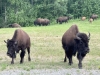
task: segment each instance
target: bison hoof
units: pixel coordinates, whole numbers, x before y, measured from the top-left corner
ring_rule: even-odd
[[[23,62],[20,62],[21,65]]]
[[[66,62],[66,60],[64,58],[64,62]]]
[[[78,65],[79,69],[82,69],[82,65],[80,64]]]
[[[24,63],[22,62],[24,61],[20,61],[20,64]]]
[[[11,63],[12,64],[14,64],[13,60]]]
[[[31,58],[29,58],[28,61],[31,61]]]
[[[74,63],[72,62],[70,63],[68,64],[71,65]]]
[[[69,65],[72,65],[70,62]]]
[[[79,67],[79,69],[82,69],[82,67]]]
[[[28,60],[31,61],[31,59]]]

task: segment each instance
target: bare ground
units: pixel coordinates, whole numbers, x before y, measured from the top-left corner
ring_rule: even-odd
[[[29,71],[23,70],[19,69],[21,70],[15,69],[17,70],[14,69],[12,70],[5,70],[0,72],[0,75],[100,75],[100,70],[92,70],[78,69],[34,69]]]

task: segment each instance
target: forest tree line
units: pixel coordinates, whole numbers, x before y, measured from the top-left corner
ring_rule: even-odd
[[[83,16],[86,16],[88,18],[91,16],[89,15],[95,14],[99,15],[100,13],[100,0],[0,0],[0,27],[6,27],[9,25],[7,24],[15,23],[15,22],[20,24],[22,26],[28,26],[33,25],[34,20],[37,18],[46,18],[50,19],[51,23],[52,22],[56,21],[54,20],[61,16],[70,16],[74,18],[74,19],[79,18]]]

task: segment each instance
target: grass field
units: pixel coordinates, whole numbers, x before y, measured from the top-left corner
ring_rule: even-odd
[[[6,45],[4,42],[4,40],[11,39],[16,28],[1,28],[0,31],[0,69],[1,71],[7,69],[22,69],[26,70],[35,69],[56,69],[67,68],[65,69],[74,68],[78,69],[78,61],[76,57],[73,57],[73,65],[71,66],[68,65],[68,62],[64,63],[63,61],[64,57],[64,50],[62,48],[61,40],[62,36],[64,33],[71,25],[76,24],[77,24],[80,32],[84,32],[88,34],[89,31],[91,33],[91,37],[89,45],[90,49],[90,53],[87,54],[83,61],[83,68],[86,69],[100,69],[100,20],[97,20],[92,23],[90,23],[86,20],[87,21],[72,20],[67,23],[59,24],[54,24],[47,26],[28,27],[24,27],[20,28],[22,29],[28,33],[31,39],[31,57],[32,61],[30,62],[28,62],[27,51],[24,59],[24,63],[22,64],[19,63],[20,59],[20,55],[18,53],[16,59],[14,60],[15,64],[11,65],[10,62],[11,62],[11,58],[9,58],[6,54],[7,50]]]

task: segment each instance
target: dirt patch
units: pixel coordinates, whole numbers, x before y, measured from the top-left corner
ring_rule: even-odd
[[[78,69],[36,69],[28,71],[24,70],[17,70],[19,69],[15,70],[16,69],[12,70],[5,70],[0,72],[0,75],[100,75],[100,70],[92,70]]]

